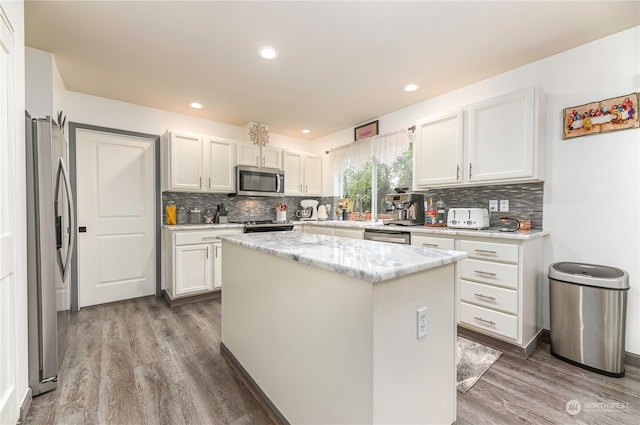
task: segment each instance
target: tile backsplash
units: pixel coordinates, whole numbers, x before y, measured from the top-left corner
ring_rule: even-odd
[[[418,192],[423,194],[427,203],[430,197],[435,201],[442,199],[445,203],[447,208],[463,208],[467,207],[488,209],[490,200],[509,200],[509,212],[490,212],[490,227],[499,227],[501,223],[498,217],[505,216],[518,219],[528,218],[532,219],[532,228],[543,229],[543,182],[535,183],[504,185],[469,187],[459,188],[435,189]]]
[[[489,200],[509,200],[509,212],[490,212],[491,227],[500,227],[500,217],[505,215],[517,219],[528,218],[532,219],[533,228],[543,229],[543,189],[544,183],[535,183],[438,189],[433,189],[426,191],[420,191],[424,196],[426,202],[431,197],[435,202],[441,198],[445,203],[447,208],[458,207],[462,208],[469,207],[488,208]],[[224,203],[229,212],[228,221],[264,220],[275,219],[275,202],[288,204],[287,220],[294,220],[296,211],[300,209],[300,201],[304,199],[316,199],[322,204],[331,204],[331,217],[335,212],[335,207],[338,197],[302,197],[298,196],[264,197],[230,196],[222,194],[172,192],[162,192],[162,205],[164,206],[167,200],[172,200],[178,205],[184,205],[188,211],[197,206],[203,213],[208,209],[215,211],[218,203]],[[163,223],[166,223],[166,216],[163,207]]]
[[[275,203],[278,202],[283,203],[288,205],[287,220],[294,220],[296,211],[300,209],[300,201],[304,199],[313,199],[317,200],[322,204],[328,203],[333,204],[333,198],[329,197],[325,198],[315,197],[286,196],[280,197],[263,197],[229,196],[225,194],[199,193],[173,192],[162,192],[163,218],[163,223],[166,223],[166,214],[164,206],[168,200],[172,200],[178,205],[184,205],[187,212],[196,207],[204,213],[208,208],[215,212],[219,203],[224,203],[228,210],[228,221],[264,220],[276,220]]]

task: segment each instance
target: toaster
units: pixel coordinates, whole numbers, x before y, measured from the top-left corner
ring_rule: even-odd
[[[480,230],[481,229],[488,229],[490,225],[490,221],[488,209],[484,208],[450,208],[447,217],[447,227],[451,228],[470,229]]]

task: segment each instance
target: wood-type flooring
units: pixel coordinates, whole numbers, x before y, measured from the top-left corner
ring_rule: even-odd
[[[86,308],[77,313],[67,315],[59,322],[66,328],[60,332],[60,378],[57,390],[34,398],[25,422],[34,425],[63,424],[225,424],[235,425],[272,423],[220,355],[221,311],[220,298],[170,308],[162,298],[146,297],[129,301]],[[640,424],[640,369],[627,365],[627,375],[620,379],[605,377],[567,364],[552,357],[547,344],[541,344],[527,361],[505,353],[467,394],[458,394],[458,425],[479,424]],[[581,410],[575,415],[568,414],[566,407],[570,400],[578,401]]]

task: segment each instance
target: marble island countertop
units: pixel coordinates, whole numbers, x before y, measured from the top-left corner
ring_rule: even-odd
[[[407,245],[402,245],[297,232],[269,232],[219,236],[222,240],[299,262],[372,282],[379,282],[456,262],[467,257],[466,253],[458,251],[447,251]]]

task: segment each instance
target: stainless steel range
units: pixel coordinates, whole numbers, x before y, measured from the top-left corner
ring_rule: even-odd
[[[244,224],[244,233],[266,232],[281,231],[292,231],[294,226],[292,223],[277,222],[270,220],[251,220],[247,221],[237,221],[232,223]]]

